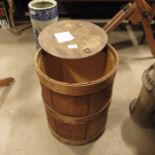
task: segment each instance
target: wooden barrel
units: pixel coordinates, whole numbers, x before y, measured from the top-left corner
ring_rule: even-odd
[[[118,56],[116,50],[109,44],[107,44],[105,49],[100,52],[94,55],[80,59],[60,59],[57,57],[53,56],[41,49],[37,53],[35,57],[35,65],[40,81],[42,89],[42,95],[44,102],[45,107],[47,114],[48,123],[51,131],[58,139],[66,143],[74,145],[80,145],[88,143],[98,138],[104,131],[107,118],[108,109],[111,101],[112,89],[114,78],[117,70],[118,64]]]
[[[35,64],[42,88],[42,95],[47,115],[48,123],[51,131],[57,138],[66,143],[76,145],[80,145],[88,143],[98,138],[104,131],[107,118],[108,109],[111,101],[112,87],[118,64],[118,58],[117,53],[113,47],[109,44],[107,44],[108,39],[106,33],[98,26],[85,21],[71,20],[61,21],[53,24],[45,28],[39,35],[39,43],[42,49],[40,49],[35,58]]]

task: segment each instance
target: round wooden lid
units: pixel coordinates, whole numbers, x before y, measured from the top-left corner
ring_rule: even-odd
[[[106,45],[108,41],[108,39],[107,35],[103,29],[96,25],[86,21],[78,20],[65,20],[63,21],[57,22],[50,25],[43,29],[39,35],[39,43],[42,49],[54,56],[65,59],[78,59],[88,57],[93,55],[101,51]]]

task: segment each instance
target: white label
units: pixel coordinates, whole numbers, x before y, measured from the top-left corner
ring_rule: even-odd
[[[60,33],[55,33],[54,35],[59,43],[61,43],[73,40],[74,39],[73,35],[69,32],[62,32]]]
[[[69,44],[68,47],[70,49],[76,49],[77,48],[77,44]]]

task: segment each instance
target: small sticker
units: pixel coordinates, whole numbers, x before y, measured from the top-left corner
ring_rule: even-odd
[[[60,33],[55,33],[54,35],[59,43],[61,43],[73,40],[74,39],[73,35],[69,32],[62,32]]]
[[[70,49],[76,49],[77,48],[77,44],[69,44],[68,47]]]

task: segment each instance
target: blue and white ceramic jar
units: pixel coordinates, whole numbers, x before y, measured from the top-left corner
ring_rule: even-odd
[[[30,2],[29,2],[28,6],[29,8],[30,16],[33,29],[34,38],[36,42],[37,46],[37,48],[39,48],[38,37],[39,34],[41,30],[50,24],[54,23],[52,22],[57,22],[58,18],[58,11],[57,2],[54,0],[34,0]]]

